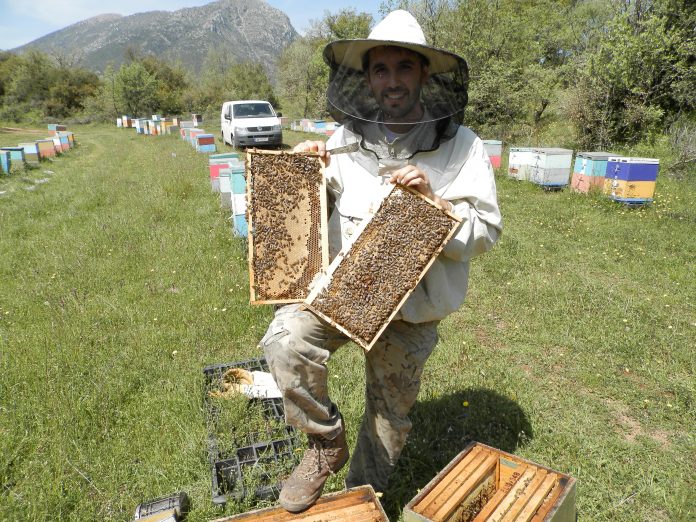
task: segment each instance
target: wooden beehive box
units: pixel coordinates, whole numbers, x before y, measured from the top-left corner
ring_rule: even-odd
[[[486,521],[527,522],[576,522],[575,502],[576,482],[574,478],[480,443],[472,443],[429,483],[405,506],[403,522],[482,522]]]
[[[252,304],[268,304],[300,302],[307,298],[309,285],[318,273],[328,266],[327,211],[326,186],[322,162],[316,154],[267,151],[252,149],[247,152],[246,172],[247,177],[248,253],[250,284],[250,300]]]
[[[417,285],[458,227],[461,219],[426,198],[416,191],[400,185],[389,185],[389,192],[372,218],[361,223],[357,238],[348,249],[341,251],[332,262],[327,271],[313,288],[305,303],[306,307],[347,335],[366,350],[370,349]]]
[[[341,521],[348,522],[389,522],[371,486],[367,485],[323,496],[319,498],[315,505],[305,511],[295,514],[289,512],[280,507],[262,509],[216,520],[212,522],[284,522],[294,521],[315,522]]]

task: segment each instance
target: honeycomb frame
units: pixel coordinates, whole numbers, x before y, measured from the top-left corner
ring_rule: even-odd
[[[249,283],[251,304],[277,304],[301,302],[309,295],[309,286],[319,272],[325,270],[328,265],[327,206],[326,184],[323,161],[316,153],[276,151],[248,149],[246,157]]]
[[[326,271],[313,287],[303,306],[349,337],[368,352],[424,276],[446,244],[456,232],[461,222],[461,218],[411,188],[396,184],[388,186],[386,196],[373,216],[363,221],[356,232],[356,239],[336,256]],[[412,219],[404,226],[398,224],[404,217]],[[430,226],[430,230],[411,225],[418,219],[418,225]],[[414,252],[416,247],[422,247],[422,251]],[[401,268],[401,273],[390,274]]]

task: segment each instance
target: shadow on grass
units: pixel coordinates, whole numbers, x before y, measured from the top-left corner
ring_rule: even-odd
[[[458,454],[472,441],[480,442],[511,453],[533,438],[532,428],[526,415],[517,403],[492,390],[483,388],[470,388],[454,394],[430,400],[417,402],[410,414],[413,428],[382,501],[385,510],[391,521],[398,520],[403,507]]]

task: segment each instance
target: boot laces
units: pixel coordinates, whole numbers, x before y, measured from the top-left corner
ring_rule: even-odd
[[[323,437],[310,435],[308,438],[309,446],[305,455],[299,465],[300,471],[305,479],[309,480],[322,473],[322,458],[323,456],[324,465],[328,469],[329,473],[333,474],[329,461],[325,453],[328,445],[332,442]]]

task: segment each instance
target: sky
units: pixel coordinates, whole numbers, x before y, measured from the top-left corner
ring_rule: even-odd
[[[16,0],[0,0],[0,49],[11,49],[27,43],[35,39],[83,20],[100,14],[113,13],[124,15],[157,10],[173,11],[186,7],[193,7],[207,4],[212,0]],[[302,34],[309,26],[310,20],[320,20],[326,11],[334,13],[343,8],[353,8],[359,12],[369,12],[377,21],[381,18],[378,12],[381,0],[265,0],[269,4],[286,13],[295,29]]]

